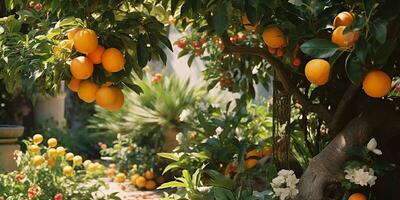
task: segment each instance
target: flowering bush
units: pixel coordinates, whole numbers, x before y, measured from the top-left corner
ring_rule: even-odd
[[[98,192],[100,187],[105,186],[102,181],[94,179],[95,175],[104,174],[104,168],[98,163],[93,163],[88,160],[84,162],[81,156],[75,155],[60,146],[57,147],[57,140],[51,137],[47,142],[47,146],[42,144],[43,139],[42,135],[37,134],[32,139],[23,142],[27,145],[27,151],[24,153],[18,150],[15,154],[15,159],[17,163],[17,170],[7,174],[0,175],[0,199],[15,200],[40,199],[53,200],[61,200],[65,199],[72,200],[85,200],[94,199],[98,200],[113,199],[119,199],[115,194],[105,195]]]
[[[297,184],[299,181],[294,173],[294,171],[290,170],[282,170],[278,172],[278,176],[272,180],[271,186],[275,195],[275,196],[279,197],[280,200],[284,200],[293,198],[300,192],[297,188]]]

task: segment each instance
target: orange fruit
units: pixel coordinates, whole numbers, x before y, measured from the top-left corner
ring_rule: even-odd
[[[30,151],[35,154],[40,152],[40,147],[34,144],[35,145],[31,145],[30,147]]]
[[[76,32],[73,37],[74,45],[75,49],[79,52],[84,54],[88,54],[96,50],[96,49],[98,45],[98,41],[96,33],[93,30],[89,29],[83,29]]]
[[[312,83],[318,85],[323,85],[327,83],[329,79],[330,69],[330,65],[326,60],[320,59],[313,59],[306,64],[305,70],[305,74],[308,80]]]
[[[244,25],[245,29],[250,31],[254,31],[256,30],[256,26],[252,25],[247,16],[245,15],[243,16],[242,17],[242,24]]]
[[[76,166],[80,166],[81,165],[83,160],[81,156],[74,156],[72,160],[73,160],[73,164]]]
[[[245,167],[246,169],[250,169],[254,167],[255,165],[256,167],[257,161],[256,159],[249,159],[245,161]]]
[[[53,158],[49,158],[47,161],[47,165],[48,167],[52,167],[55,166],[56,162]]]
[[[80,28],[73,28],[69,30],[67,36],[69,40],[73,40],[76,33],[82,29]]]
[[[352,194],[348,199],[349,200],[367,200],[367,198],[364,194],[360,193],[354,193],[356,194]]]
[[[145,187],[147,190],[154,190],[156,187],[156,183],[152,180],[150,180],[146,182]]]
[[[65,148],[63,147],[58,147],[56,148],[57,156],[63,157],[65,154]]]
[[[71,61],[70,68],[71,73],[74,78],[82,80],[90,78],[92,75],[94,70],[92,61],[88,58],[84,56],[80,56],[75,58]]]
[[[96,94],[99,87],[94,83],[88,80],[81,82],[78,92],[78,95],[80,99],[87,103],[89,103],[93,102],[96,98]]]
[[[144,188],[146,185],[146,179],[144,177],[140,176],[136,179],[135,184],[138,188]]]
[[[46,142],[48,143],[48,147],[56,147],[57,145],[57,139],[53,138],[51,138]]]
[[[270,26],[265,29],[263,33],[263,39],[267,46],[273,48],[281,48],[286,46],[287,44],[287,39],[279,27],[275,26]]]
[[[98,45],[96,49],[92,52],[87,55],[87,56],[93,63],[94,64],[100,64],[102,61],[102,56],[105,50],[104,46]]]
[[[110,169],[107,169],[106,173],[107,177],[111,177],[110,178],[114,176],[115,174],[115,172],[116,170],[112,168],[108,168]]]
[[[252,150],[248,152],[247,151],[246,158],[247,159],[251,157],[261,157],[262,155],[260,151],[258,150]]]
[[[117,72],[123,69],[123,68],[125,64],[125,59],[123,55],[118,49],[114,48],[109,48],[105,50],[102,57],[102,62],[104,69],[108,72]]]
[[[104,108],[106,108],[113,105],[116,102],[117,98],[117,94],[113,89],[112,87],[101,87],[97,90],[96,97],[96,103],[100,106]]]
[[[56,149],[53,148],[49,148],[47,151],[48,157],[53,158],[57,156],[57,152]]]
[[[44,157],[40,155],[35,155],[37,156],[34,156],[32,160],[34,165],[37,166],[38,166],[44,163],[45,159]]]
[[[154,173],[151,171],[149,170],[145,172],[145,178],[148,179],[153,179],[154,177]]]
[[[33,136],[33,140],[34,144],[38,144],[42,143],[43,139],[43,136],[40,134],[36,134]]]
[[[114,181],[118,183],[121,183],[125,182],[126,176],[124,173],[119,173],[115,176]]]
[[[67,176],[72,176],[74,171],[72,167],[70,166],[65,166],[63,169],[63,173]]]
[[[131,184],[134,185],[136,184],[136,179],[141,175],[135,174],[131,176],[130,179]]]
[[[392,83],[392,79],[384,72],[382,71],[376,70],[368,73],[367,74],[364,78],[363,83],[363,89],[366,94],[371,97],[379,98],[387,95],[389,92],[391,88]]]
[[[69,154],[68,152],[65,156],[65,159],[68,161],[72,161],[74,158],[74,154],[69,152]]]
[[[354,20],[354,15],[349,12],[345,11],[340,13],[334,18],[333,25],[336,28],[340,26],[347,26],[345,27],[351,26]]]
[[[115,93],[116,99],[114,103],[113,105],[112,103],[112,105],[105,108],[106,109],[109,111],[115,112],[116,111],[120,110],[124,103],[124,93],[123,95],[122,90],[116,87],[109,87],[112,88],[113,92]]]
[[[335,44],[339,46],[342,50],[344,50],[350,47],[358,40],[359,36],[359,32],[353,32],[351,31],[344,34],[344,29],[345,31],[346,26],[340,26],[336,28],[332,34],[332,36],[331,41]]]
[[[71,77],[71,79],[68,85],[67,85],[70,90],[76,92],[78,91],[81,80],[77,79],[73,77]]]

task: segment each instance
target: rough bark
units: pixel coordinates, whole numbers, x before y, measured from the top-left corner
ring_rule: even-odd
[[[385,130],[391,130],[392,134],[394,128],[399,128],[398,121],[400,118],[400,114],[395,111],[395,109],[387,104],[370,105],[373,110],[365,111],[355,118],[341,131],[337,135],[324,150],[320,152],[317,156],[313,158],[304,174],[301,177],[299,185],[299,194],[296,198],[296,200],[327,200],[324,197],[324,190],[328,184],[332,183],[337,181],[337,177],[342,171],[343,166],[347,159],[346,152],[352,147],[366,144],[373,134],[379,127],[379,133],[382,134],[383,126]]]

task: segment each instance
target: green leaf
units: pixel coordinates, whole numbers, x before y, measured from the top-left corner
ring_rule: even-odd
[[[181,167],[178,162],[173,162],[175,163],[172,163],[166,166],[165,169],[164,169],[162,174],[164,174],[169,171],[173,169],[180,168]]]
[[[233,194],[230,190],[224,188],[218,187],[214,187],[213,190],[215,199],[220,200],[235,200],[235,198]]]
[[[214,10],[214,15],[212,16],[213,24],[215,30],[218,35],[222,35],[227,28],[228,28],[230,21],[229,13],[230,13],[228,9],[229,9],[229,7],[227,3],[220,3]]]
[[[146,37],[144,34],[140,34],[138,38],[137,49],[137,51],[138,63],[141,68],[145,67],[150,58],[150,53],[147,46]]]
[[[195,55],[191,55],[189,58],[187,63],[189,67],[192,65],[195,58]]]
[[[371,33],[377,41],[381,44],[385,43],[387,35],[387,23],[382,21],[376,21],[371,24]]]
[[[362,80],[362,73],[363,75],[362,65],[361,61],[356,57],[349,55],[349,57],[347,58],[345,66],[347,75],[351,82],[356,85],[360,85]]]
[[[158,153],[157,155],[163,158],[170,159],[170,160],[179,161],[179,158],[176,154],[172,153]]]
[[[163,184],[156,189],[174,188],[185,187],[186,187],[188,186],[184,183],[177,181],[170,181],[172,182],[168,182]]]
[[[332,56],[339,48],[337,45],[333,44],[330,40],[324,39],[311,39],[302,44],[301,47],[302,52],[312,57],[317,58],[326,58]]]

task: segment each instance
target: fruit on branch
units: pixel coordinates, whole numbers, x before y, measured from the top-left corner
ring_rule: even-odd
[[[176,43],[178,47],[182,49],[186,48],[186,40],[185,39],[181,39],[176,42]]]
[[[277,51],[277,55],[278,57],[282,57],[283,55],[284,54],[282,49],[280,47]]]
[[[96,99],[96,95],[97,91],[99,88],[96,84],[88,80],[81,82],[80,86],[78,90],[78,97],[82,100],[87,103],[91,103],[92,102]]]
[[[301,59],[297,57],[295,58],[294,58],[292,62],[293,66],[298,67],[301,65]]]
[[[96,33],[93,30],[89,29],[83,29],[78,31],[77,31],[73,37],[74,45],[75,49],[79,52],[84,54],[88,54],[92,52],[96,49],[98,45],[98,41]]]
[[[82,80],[90,78],[92,75],[94,70],[92,61],[88,58],[84,56],[80,56],[73,59],[70,64],[70,69],[71,73],[74,78]]]
[[[352,46],[356,43],[359,38],[360,34],[359,32],[355,32],[351,31],[346,33],[344,33],[344,31],[346,28],[346,26],[338,26],[340,27],[336,28],[332,34],[332,36],[331,41],[335,44],[339,46],[342,50],[345,50]]]
[[[275,54],[276,52],[276,48],[268,47],[268,50],[270,54]]]
[[[113,91],[115,96],[116,96],[116,100],[114,102],[111,106],[105,107],[106,110],[114,112],[120,110],[124,104],[124,97],[123,93],[121,89],[116,87],[111,87]]]
[[[104,107],[108,107],[114,104],[117,98],[116,94],[112,88],[113,87],[100,87],[96,93],[96,101],[97,105],[98,105],[104,108]]]
[[[102,57],[105,50],[104,46],[98,45],[96,49],[92,52],[87,55],[87,56],[93,63],[94,64],[100,64],[102,61]]]
[[[313,59],[306,64],[305,71],[306,78],[312,83],[321,86],[319,85],[323,85],[327,83],[329,79],[330,69],[330,65],[326,60],[322,59]]]
[[[270,26],[266,28],[263,33],[263,39],[267,46],[273,48],[282,48],[286,46],[287,44],[287,39],[282,31],[279,27],[275,26]]]
[[[354,17],[352,13],[345,11],[340,13],[334,18],[333,25],[336,28],[340,26],[344,26],[346,27],[351,26],[354,20]]]
[[[125,59],[123,55],[118,49],[114,48],[109,48],[105,50],[102,56],[102,64],[104,69],[108,72],[117,72],[122,70],[125,64]]]
[[[82,29],[80,28],[73,28],[69,30],[67,34],[67,36],[69,40],[73,40],[76,33]]]
[[[391,78],[384,72],[379,70],[373,70],[375,71],[368,72],[363,81],[363,89],[366,94],[371,97],[378,98],[385,96],[388,94],[391,88],[392,82]]]
[[[198,41],[193,41],[192,44],[193,47],[196,48],[200,48],[201,47],[201,43]]]

